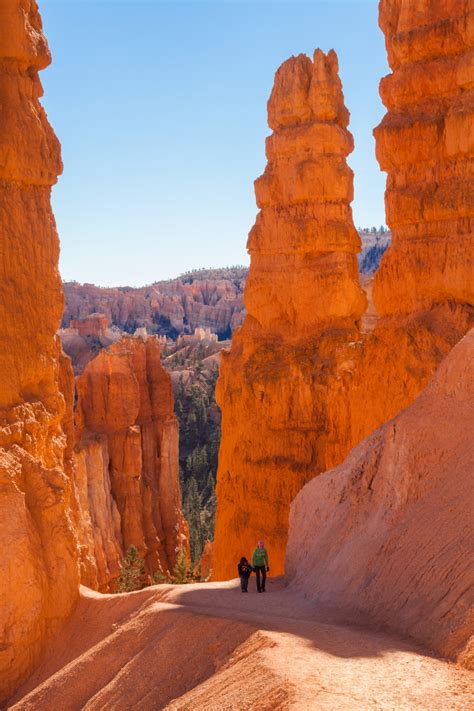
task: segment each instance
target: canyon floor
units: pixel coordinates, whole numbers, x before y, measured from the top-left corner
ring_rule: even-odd
[[[238,581],[181,586],[161,585],[122,595],[101,595],[83,587],[79,607],[41,665],[7,708],[62,711],[151,709],[188,710],[299,709],[420,709],[441,710],[474,708],[471,673],[429,654],[412,642],[367,627],[342,624],[329,611],[317,610],[299,593],[286,588],[282,579],[270,579],[266,593],[257,596],[254,577],[250,579],[249,594],[241,594]]]

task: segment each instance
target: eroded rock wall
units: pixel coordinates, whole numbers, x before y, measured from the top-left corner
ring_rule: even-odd
[[[474,227],[474,10],[471,0],[381,0],[379,22],[385,36],[391,73],[381,81],[380,93],[388,112],[375,132],[378,159],[382,169],[388,173],[386,196],[387,223],[393,231],[392,246],[382,260],[373,288],[375,304],[380,315],[390,315],[425,310],[439,302],[473,303],[474,261],[473,239]]]
[[[344,103],[335,52],[325,55],[317,49],[313,61],[303,54],[288,60],[278,70],[268,106],[269,124],[273,131],[266,144],[268,162],[264,174],[254,183],[260,212],[248,240],[251,264],[245,292],[247,315],[242,328],[235,333],[230,354],[223,354],[217,396],[223,415],[217,491],[218,502],[213,567],[214,577],[233,577],[236,559],[251,554],[257,540],[265,535],[271,549],[271,569],[276,574],[283,572],[289,504],[304,483],[340,455],[340,442],[334,437],[333,416],[327,405],[328,374],[337,371],[342,382],[357,351],[359,336],[358,323],[367,303],[360,287],[357,262],[360,240],[352,220],[353,175],[345,159],[354,147],[352,137],[347,128],[349,115]],[[336,413],[341,441],[347,440],[348,411]]]
[[[178,443],[178,424],[173,412],[173,398],[170,377],[160,363],[160,344],[156,338],[143,339],[125,337],[105,350],[89,363],[77,381],[75,466],[81,515],[87,534],[86,546],[96,561],[98,590],[107,591],[119,572],[119,562],[130,545],[134,545],[146,562],[147,572],[172,570],[180,547],[188,548],[188,530],[181,509],[179,484]]]
[[[429,385],[410,407],[378,429],[353,450],[342,465],[315,478],[304,487],[291,506],[286,570],[290,583],[320,606],[336,610],[342,619],[364,623],[379,624],[415,638],[442,655],[458,659],[469,666],[474,660],[469,654],[468,641],[473,632],[474,556],[471,543],[474,535],[474,503],[471,495],[474,484],[474,442],[472,436],[474,417],[474,329],[456,345],[441,365]]]
[[[190,283],[183,278],[165,282],[159,282],[145,288],[102,288],[89,283],[83,285],[73,282],[65,284],[65,308],[63,318],[63,325],[68,326],[72,320],[85,318],[96,311],[104,313],[112,324],[131,333],[137,328],[143,326],[154,332],[159,332],[174,338],[183,333],[192,334],[197,327],[208,327],[222,338],[230,338],[231,332],[243,321],[243,310],[242,293],[245,280],[245,269],[240,269],[234,278],[209,279],[197,278]]]
[[[357,327],[364,304],[358,296],[357,271],[351,262],[357,247],[350,224],[348,174],[342,158],[348,151],[342,97],[332,105],[340,108],[313,124],[308,97],[320,96],[323,106],[339,87],[337,78],[308,90],[308,58],[294,58],[279,68],[269,105],[269,124],[276,130],[266,143],[269,162],[264,176],[256,182],[257,201],[262,209],[249,238],[251,267],[244,298],[249,313],[241,330],[235,333],[230,354],[223,358],[217,395],[223,412],[223,435],[220,453],[217,492],[218,499],[213,574],[216,579],[234,576],[231,559],[251,552],[256,540],[264,536],[273,552],[272,572],[282,573],[289,501],[306,481],[343,461],[349,450],[375,429],[396,415],[419,395],[445,356],[474,324],[474,302],[472,164],[474,128],[472,113],[473,51],[473,12],[469,2],[387,0],[381,3],[380,23],[386,34],[392,74],[381,82],[381,93],[389,111],[376,132],[378,158],[388,174],[386,201],[393,242],[384,255],[373,284],[373,298],[379,314],[365,318],[361,333]],[[311,209],[312,190],[323,196]],[[292,284],[304,285],[299,294]],[[313,159],[322,150],[323,160]]]
[[[79,571],[71,505],[71,484],[64,467],[66,441],[62,428],[65,405],[59,390],[59,348],[55,338],[63,307],[62,291],[58,268],[59,243],[50,203],[51,188],[62,169],[60,147],[39,101],[42,93],[38,72],[50,63],[50,53],[42,31],[41,21],[35,0],[6,0],[0,4],[0,114],[2,122],[0,137],[0,536],[4,553],[0,559],[0,700],[6,698],[35,665],[47,638],[57,630],[72,611],[78,595]]]

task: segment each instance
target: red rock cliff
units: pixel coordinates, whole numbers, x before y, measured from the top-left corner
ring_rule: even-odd
[[[59,243],[50,203],[51,188],[62,168],[59,145],[39,101],[42,93],[38,72],[51,62],[35,0],[4,0],[0,5],[0,112],[2,123],[0,138],[0,214],[1,236],[0,263],[0,536],[5,553],[0,560],[0,628],[3,634],[0,649],[0,700],[8,696],[36,663],[46,640],[70,614],[78,594],[77,550],[70,510],[70,483],[64,472],[65,439],[61,426],[65,403],[59,392],[58,347],[55,338],[63,306],[61,284],[57,268]]]
[[[472,118],[472,16],[466,2],[393,2],[381,3],[381,25],[387,33],[388,56],[395,72],[383,81],[380,90],[390,112],[376,131],[378,158],[389,173],[386,198],[389,224],[393,230],[393,243],[385,253],[372,289],[381,318],[361,338],[356,325],[362,308],[351,258],[358,245],[351,241],[352,227],[347,221],[349,193],[340,154],[326,136],[344,135],[344,126],[328,116],[311,130],[311,113],[304,97],[310,94],[304,68],[310,60],[295,58],[280,68],[269,105],[269,122],[278,129],[268,141],[269,165],[255,187],[262,210],[250,235],[251,268],[245,294],[249,316],[234,337],[231,353],[224,359],[217,393],[223,413],[223,433],[218,470],[216,535],[213,574],[217,579],[234,576],[231,559],[250,552],[258,538],[267,537],[274,573],[282,572],[289,502],[306,480],[340,463],[354,445],[413,401],[425,386],[444,357],[474,323],[474,279],[472,235],[474,204],[469,195],[474,130]],[[309,190],[322,190],[322,201],[314,211],[303,184],[307,175]],[[320,88],[323,103],[338,90],[337,78]],[[312,154],[324,151],[319,173],[312,173]],[[287,154],[280,130],[293,141]],[[308,143],[295,143],[295,135],[302,131]],[[296,295],[292,283],[304,284],[306,288]],[[321,235],[325,235],[328,253],[322,252]],[[437,143],[430,127],[432,120],[436,123]],[[308,244],[320,251],[315,259]]]
[[[118,562],[130,545],[135,545],[146,562],[148,572],[172,570],[180,547],[188,548],[188,533],[180,502],[178,452],[178,424],[174,415],[171,379],[160,363],[160,343],[155,339],[123,338],[92,360],[77,381],[78,396],[76,417],[77,439],[74,455],[81,515],[85,528],[85,544],[97,565],[97,581],[84,579],[86,583],[106,592],[119,571]]]
[[[175,337],[180,334],[191,333],[199,326],[208,327],[222,337],[229,337],[232,331],[242,322],[243,316],[242,292],[246,273],[246,269],[236,269],[234,274],[226,278],[188,278],[180,278],[165,282],[159,282],[145,288],[102,288],[89,284],[80,285],[74,282],[65,284],[65,308],[63,318],[63,326],[69,325],[71,320],[82,319],[97,311],[106,315],[112,324],[130,332],[134,331],[136,327],[144,326],[151,330]]]
[[[286,570],[292,585],[301,590],[320,607],[329,607],[347,620],[380,624],[415,638],[439,653],[470,665],[474,662],[466,647],[472,631],[472,593],[474,586],[474,563],[472,547],[474,514],[472,496],[474,481],[474,450],[472,436],[474,417],[474,330],[471,330],[443,362],[430,384],[409,408],[377,430],[353,450],[342,465],[316,478],[306,485],[292,504]]]
[[[473,255],[474,201],[473,159],[474,149],[474,9],[470,0],[383,0],[380,4],[380,25],[385,34],[391,73],[381,81],[380,93],[388,112],[376,132],[377,156],[382,169],[388,173],[386,196],[387,221],[393,232],[392,247],[383,259],[374,284],[374,300],[380,315],[414,312],[448,300],[473,304],[474,259]]]
[[[367,303],[359,285],[357,257],[361,242],[352,222],[353,177],[345,158],[353,149],[352,135],[347,130],[349,115],[344,105],[335,52],[325,55],[317,49],[313,61],[302,54],[287,61],[279,68],[268,105],[269,125],[273,130],[266,147],[268,162],[264,175],[254,183],[260,212],[248,240],[251,262],[244,300],[248,313],[242,328],[234,336],[231,353],[223,358],[217,394],[223,417],[217,491],[218,503],[213,568],[215,578],[233,576],[236,561],[242,555],[250,555],[258,537],[269,538],[272,571],[277,574],[283,570],[289,504],[304,483],[331,461],[338,446],[329,430],[326,385],[328,373],[340,367],[343,375],[359,339],[358,322]]]

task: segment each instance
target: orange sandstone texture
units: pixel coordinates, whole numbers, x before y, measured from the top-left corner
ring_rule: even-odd
[[[388,173],[386,200],[387,221],[393,233],[392,246],[383,259],[373,286],[375,304],[380,315],[387,315],[413,312],[447,300],[473,304],[474,260],[473,240],[474,226],[474,8],[472,0],[381,0],[379,21],[385,36],[391,73],[381,81],[380,94],[388,112],[375,132],[378,158],[381,168]]]
[[[59,244],[50,202],[51,188],[62,168],[59,145],[39,100],[43,92],[37,72],[50,64],[50,55],[35,0],[4,0],[0,5],[0,110],[2,124],[0,139],[0,441],[0,537],[5,554],[0,557],[0,700],[6,698],[35,665],[48,636],[56,631],[73,610],[78,594],[79,574],[76,543],[71,516],[70,482],[64,472],[65,440],[61,425],[64,412],[64,401],[59,391],[59,350],[55,338],[63,306],[61,284],[57,268]]]
[[[245,292],[248,315],[241,330],[235,334],[230,354],[223,358],[217,395],[224,414],[217,486],[218,499],[213,574],[216,579],[234,577],[233,559],[250,551],[258,538],[265,537],[272,552],[272,572],[282,573],[287,532],[289,503],[306,481],[341,462],[353,446],[416,399],[446,355],[474,324],[474,279],[472,233],[474,214],[471,177],[474,128],[472,113],[472,69],[473,17],[466,2],[396,1],[381,2],[380,22],[386,33],[393,74],[382,81],[381,92],[389,111],[376,133],[378,158],[388,175],[386,198],[389,224],[394,236],[373,282],[373,298],[380,317],[357,331],[364,304],[358,297],[357,272],[352,260],[356,249],[348,204],[350,199],[343,159],[345,115],[337,77],[315,84],[320,92],[312,91],[306,68],[312,65],[307,58],[292,58],[278,70],[269,106],[269,123],[275,130],[266,145],[270,164],[255,186],[261,212],[250,235],[251,268]],[[320,95],[318,107],[332,101],[332,112],[312,113],[309,98]],[[311,212],[311,190],[323,196]],[[318,171],[314,169],[314,155],[323,152]],[[321,62],[321,55],[316,54],[314,68]]]
[[[130,545],[134,545],[145,560],[148,572],[172,570],[180,547],[188,548],[188,531],[180,506],[178,451],[178,423],[174,415],[171,379],[160,363],[160,345],[158,340],[126,337],[104,350],[88,364],[77,382],[78,399],[76,416],[77,436],[74,458],[80,511],[88,542],[86,546],[97,564],[97,584],[92,586],[104,591],[108,590],[111,582],[119,573],[119,560]]]
[[[353,175],[345,159],[354,147],[352,137],[347,129],[349,114],[344,105],[336,55],[315,50],[313,61],[304,55],[290,58],[279,68],[268,105],[269,124],[273,131],[266,144],[268,163],[264,174],[254,184],[260,212],[248,240],[251,264],[245,292],[246,316],[243,327],[235,333],[230,354],[223,354],[217,397],[223,413],[217,492],[218,502],[213,568],[215,578],[235,577],[235,564],[242,554],[249,557],[256,542],[263,534],[269,540],[272,572],[283,573],[289,504],[304,483],[331,462],[340,444],[329,434],[326,383],[328,373],[338,369],[343,377],[354,357],[359,337],[358,323],[367,303],[360,287],[357,262],[360,240],[352,220]]]
[[[337,608],[340,614],[358,622],[378,623],[415,638],[439,653],[471,665],[473,661],[465,650],[474,629],[474,556],[472,546],[474,531],[474,503],[471,495],[474,485],[474,446],[472,435],[474,416],[474,329],[449,354],[428,386],[411,406],[372,434],[353,450],[341,466],[323,474],[307,484],[292,503],[286,569],[292,585],[322,607]]]

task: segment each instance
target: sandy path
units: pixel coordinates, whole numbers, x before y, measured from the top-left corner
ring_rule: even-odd
[[[474,709],[473,674],[433,657],[411,643],[383,633],[337,624],[321,611],[317,611],[299,595],[283,588],[281,581],[271,581],[266,595],[256,595],[252,585],[249,595],[240,594],[236,581],[188,586],[159,586],[136,593],[118,596],[101,596],[84,589],[80,605],[64,632],[51,648],[47,659],[16,697],[17,703],[8,708],[65,711],[91,710],[220,709],[376,709]]]

